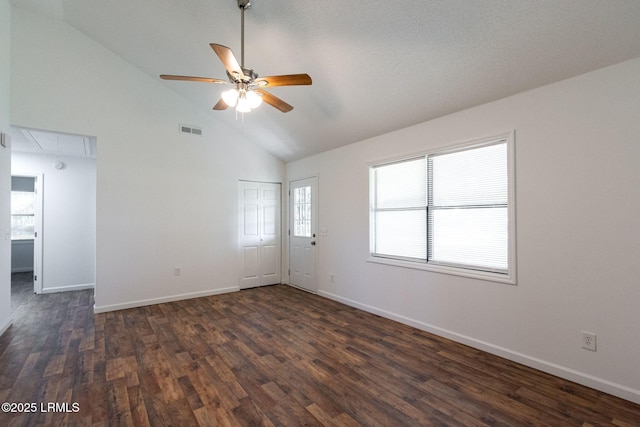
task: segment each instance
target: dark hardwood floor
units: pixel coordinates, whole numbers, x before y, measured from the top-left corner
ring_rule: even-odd
[[[35,413],[0,413],[0,426],[44,425],[257,426],[315,426],[431,426],[520,426],[537,425],[560,426],[640,426],[640,406],[374,315],[281,284],[234,293],[94,315],[91,290],[34,296],[30,283],[20,285],[16,279],[13,297],[13,325],[0,339],[0,402],[36,403]],[[49,402],[58,403],[58,411],[47,410]]]

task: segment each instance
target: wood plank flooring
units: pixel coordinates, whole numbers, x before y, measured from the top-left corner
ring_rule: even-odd
[[[37,403],[36,413],[0,413],[0,426],[54,425],[103,426],[420,426],[640,426],[640,406],[374,315],[283,285],[277,285],[234,293],[94,315],[91,290],[34,296],[29,290],[14,289],[13,325],[0,339],[0,402]],[[68,403],[67,411],[41,411],[40,404]]]

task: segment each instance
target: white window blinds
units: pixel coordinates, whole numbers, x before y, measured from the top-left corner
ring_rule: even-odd
[[[372,210],[373,244],[372,252],[379,256],[389,256],[421,260],[426,260],[426,229],[427,225],[426,204],[426,183],[425,179],[426,165],[424,157],[398,162],[373,168],[372,178],[374,182]]]
[[[498,273],[507,273],[509,268],[509,183],[507,143],[505,139],[466,147],[452,151],[440,152],[397,162],[372,166],[370,179],[371,191],[371,256]]]
[[[505,271],[508,267],[508,187],[507,150],[506,141],[497,144],[451,153],[428,156],[429,178],[429,201],[428,206],[429,216],[428,261],[437,263],[463,266],[491,271]]]

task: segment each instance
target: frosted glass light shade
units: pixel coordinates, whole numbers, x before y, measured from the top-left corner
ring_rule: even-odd
[[[243,113],[250,112],[251,110],[250,102],[248,100],[246,96],[246,94],[240,94],[237,104],[236,109],[239,112]]]
[[[248,91],[246,94],[246,100],[248,103],[250,108],[253,109],[257,108],[262,102],[262,96],[258,95],[256,92],[252,91]]]
[[[236,107],[237,111],[242,113],[249,112],[253,109],[257,108],[262,102],[262,96],[259,94],[251,90],[240,89],[240,90],[234,88],[221,93],[221,96],[224,102],[230,107]]]
[[[221,96],[223,100],[228,106],[233,107],[238,103],[238,99],[239,95],[238,91],[235,89],[231,89],[226,91],[222,92]]]

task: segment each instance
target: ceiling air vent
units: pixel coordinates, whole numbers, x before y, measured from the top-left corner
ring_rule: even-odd
[[[201,136],[202,134],[202,130],[203,129],[192,126],[186,125],[180,125],[180,132],[183,133],[196,135]]]

